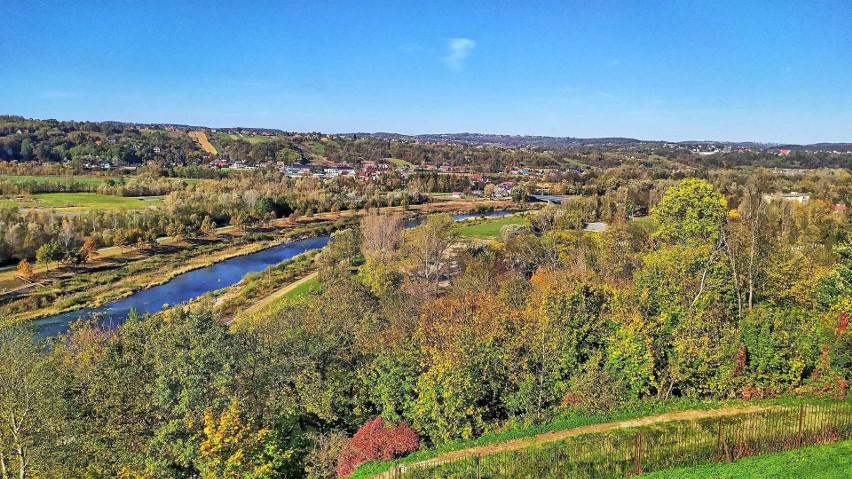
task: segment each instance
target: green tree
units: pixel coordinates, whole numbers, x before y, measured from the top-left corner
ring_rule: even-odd
[[[526,185],[522,184],[518,184],[510,191],[510,195],[512,199],[515,203],[521,203],[526,202],[529,195],[529,191]]]
[[[653,208],[651,213],[658,226],[655,236],[663,241],[688,244],[705,243],[714,244],[718,239],[727,214],[727,204],[723,196],[715,190],[710,183],[702,179],[690,178],[668,189],[659,203]]]
[[[4,478],[12,476],[22,479],[35,476],[34,462],[43,459],[39,447],[49,445],[50,430],[49,425],[54,395],[52,378],[56,373],[51,369],[56,366],[50,363],[49,356],[41,354],[43,348],[33,340],[33,332],[28,328],[17,326],[5,326],[0,323],[0,470]]]
[[[54,261],[57,261],[63,257],[63,253],[62,249],[58,243],[52,240],[51,242],[43,244],[36,252],[36,257],[37,261],[45,266],[48,272],[50,263]]]
[[[350,229],[339,230],[332,233],[330,243],[323,249],[322,258],[322,262],[328,265],[332,265],[343,264],[347,267],[354,265],[360,256],[361,244],[361,234],[359,230],[348,228]]]

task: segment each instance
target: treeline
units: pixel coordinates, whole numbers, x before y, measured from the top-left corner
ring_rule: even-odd
[[[660,144],[618,144],[587,146],[507,147],[485,144],[427,143],[352,137],[315,133],[308,135],[281,133],[246,138],[222,132],[208,131],[209,140],[217,147],[219,157],[252,165],[268,162],[281,162],[285,164],[304,164],[313,160],[357,165],[366,162],[384,162],[391,158],[397,158],[416,165],[437,164],[464,166],[475,172],[506,172],[515,167],[579,170],[612,168],[637,159],[655,166],[674,164],[679,168],[730,168],[749,167],[794,168],[852,168],[852,155],[846,152],[810,151],[799,150],[782,157],[774,150],[737,150],[709,155],[698,155],[685,146],[664,146]],[[0,116],[0,161],[41,162],[67,162],[79,166],[106,161],[115,164],[138,164],[151,161],[165,167],[208,165],[213,156],[203,151],[186,130],[143,129],[133,125],[110,122],[81,122],[49,120],[30,120],[15,116]]]
[[[722,153],[694,158],[689,161],[692,165],[697,166],[720,168],[733,168],[747,166],[773,168],[797,168],[806,169],[829,168],[852,168],[852,154],[845,152],[833,152],[825,151],[813,152],[800,150],[791,152],[788,156],[782,156],[773,151],[738,151]]]
[[[0,160],[26,162],[67,162],[78,168],[86,164],[109,162],[113,164],[140,164],[148,159],[162,163],[182,165],[199,164],[205,155],[198,145],[184,132],[170,132],[163,130],[141,130],[131,125],[109,122],[74,122],[51,120],[26,120],[19,117],[1,116],[0,121]]]
[[[133,319],[113,331],[82,323],[44,350],[24,331],[4,329],[0,405],[3,411],[33,411],[17,438],[7,422],[0,431],[3,457],[11,471],[17,471],[17,446],[23,447],[33,477],[331,477],[347,475],[357,463],[518,425],[546,423],[563,414],[592,413],[649,400],[672,398],[755,398],[807,394],[847,397],[852,376],[852,337],[847,319],[852,305],[852,239],[847,218],[818,200],[805,204],[763,200],[764,186],[756,178],[737,186],[729,201],[704,179],[687,179],[669,188],[652,210],[653,224],[616,221],[603,233],[585,233],[573,218],[578,205],[549,206],[522,225],[506,226],[500,239],[488,244],[459,245],[459,226],[446,215],[433,215],[418,227],[404,231],[399,215],[369,215],[358,230],[340,230],[319,256],[321,292],[274,308],[229,328],[202,306]]]
[[[288,178],[278,173],[256,172],[251,174],[236,175],[216,181],[202,181],[191,184],[160,177],[138,175],[128,178],[106,179],[104,183],[90,188],[99,193],[135,196],[153,194],[166,194],[162,208],[136,210],[95,210],[69,215],[57,214],[49,210],[22,210],[15,207],[0,208],[0,263],[10,263],[36,257],[36,251],[45,244],[57,243],[66,254],[56,254],[54,260],[79,258],[76,253],[88,237],[100,246],[147,247],[156,245],[154,239],[163,236],[175,236],[187,238],[211,234],[217,226],[233,225],[239,229],[257,227],[277,218],[368,207],[396,206],[420,203],[427,198],[400,190],[400,182],[381,178],[362,183],[350,178],[321,179],[317,178]],[[0,182],[0,189],[15,187]]]
[[[0,178],[0,195],[11,196],[30,194],[65,192],[87,192],[126,197],[153,196],[159,196],[185,188],[187,184],[181,181],[176,181],[163,177],[158,177],[145,174],[141,175],[105,177],[99,182],[93,182],[88,179],[76,179],[72,176],[64,178]]]

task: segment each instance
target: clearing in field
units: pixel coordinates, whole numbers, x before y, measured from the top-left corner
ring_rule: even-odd
[[[187,134],[200,144],[201,148],[206,152],[215,155],[219,154],[216,149],[209,141],[204,131],[191,131]]]
[[[140,197],[124,197],[91,193],[42,193],[20,199],[0,199],[0,206],[8,207],[15,206],[22,208],[48,208],[55,209],[60,212],[79,212],[96,209],[139,209],[160,206],[164,198],[160,196]]]

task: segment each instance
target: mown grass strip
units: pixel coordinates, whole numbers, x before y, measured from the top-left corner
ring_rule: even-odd
[[[642,478],[655,479],[704,479],[708,478],[721,479],[757,478],[766,479],[840,479],[852,476],[852,440],[838,443],[807,447],[797,450],[754,457],[744,458],[732,463],[718,463],[692,467],[678,468],[644,474]]]

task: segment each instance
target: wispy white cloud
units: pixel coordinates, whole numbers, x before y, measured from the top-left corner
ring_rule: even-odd
[[[471,53],[476,46],[476,42],[474,40],[465,38],[451,38],[448,42],[448,50],[447,54],[443,59],[444,63],[452,70],[459,71],[463,69],[465,60]]]
[[[615,99],[615,96],[609,93],[602,91],[597,91],[597,94],[600,95],[600,96],[611,100]]]

